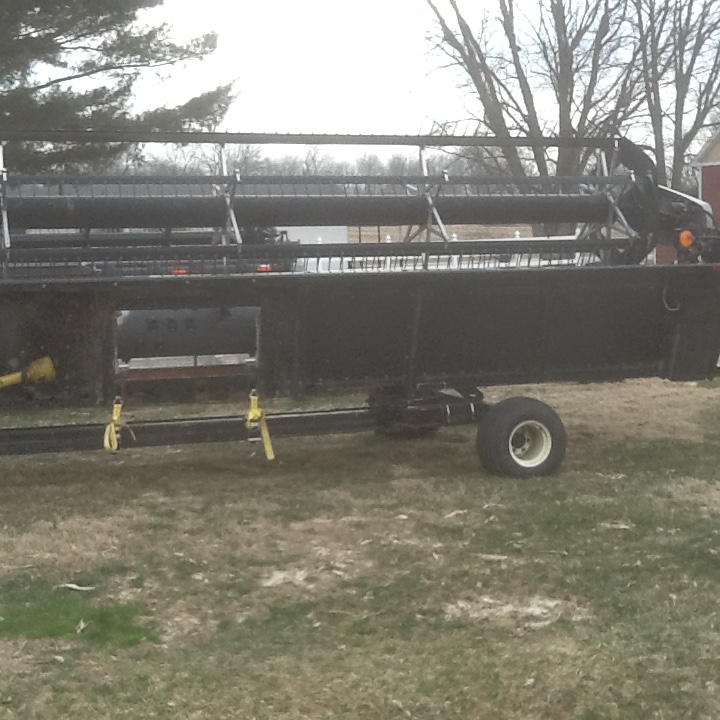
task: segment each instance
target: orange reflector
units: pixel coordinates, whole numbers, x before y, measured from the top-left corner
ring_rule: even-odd
[[[257,272],[272,272],[274,271],[274,267],[272,265],[268,264],[262,264],[257,267]]]
[[[695,237],[693,233],[689,230],[684,230],[680,233],[679,240],[680,246],[684,248],[689,248],[693,245],[695,241]]]
[[[172,275],[186,275],[188,274],[188,270],[186,269],[173,269],[171,272]]]

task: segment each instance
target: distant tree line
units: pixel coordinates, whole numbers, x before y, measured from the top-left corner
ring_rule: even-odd
[[[315,146],[308,149],[304,155],[289,154],[278,157],[267,154],[262,146],[254,145],[228,147],[224,149],[224,163],[228,173],[238,173],[243,176],[354,176],[391,176],[396,177],[417,176],[422,174],[419,157],[411,154],[396,153],[384,159],[375,153],[364,153],[354,160],[341,160]],[[199,174],[221,174],[223,165],[217,149],[209,149],[205,146],[166,146],[160,155],[151,156],[143,155],[139,164],[131,160],[116,164],[115,170],[121,172],[128,171],[160,175]],[[495,175],[506,174],[506,165],[503,159],[481,148],[471,153],[465,152],[461,153],[439,150],[426,154],[427,171],[431,174],[447,173],[451,175]]]

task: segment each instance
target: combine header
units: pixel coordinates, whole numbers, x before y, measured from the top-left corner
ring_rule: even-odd
[[[712,376],[720,353],[720,245],[708,205],[656,184],[652,162],[635,146],[624,140],[483,139],[466,137],[278,136],[216,134],[0,133],[5,140],[252,143],[269,142],[415,145],[420,148],[421,174],[414,177],[243,177],[228,174],[212,177],[4,176],[3,185],[4,252],[0,290],[9,302],[41,312],[43,302],[95,309],[95,317],[133,310],[215,307],[260,308],[246,314],[258,327],[255,381],[263,394],[304,393],[341,386],[371,389],[366,408],[278,418],[268,415],[265,431],[299,434],[369,426],[391,435],[421,435],[448,424],[478,423],[477,449],[484,466],[494,473],[526,477],[553,472],[563,460],[566,439],[562,423],[551,407],[530,398],[515,398],[490,406],[479,389],[486,385],[569,380],[600,381],[649,376],[691,381]],[[430,146],[523,144],[553,154],[559,147],[594,148],[591,173],[570,178],[428,175],[424,155]],[[289,242],[268,228],[299,225],[404,226],[406,242],[368,242],[319,246]],[[454,241],[448,225],[532,225],[537,237]],[[57,357],[58,375],[71,376],[73,323],[66,321],[61,332],[48,327],[44,352]],[[652,264],[657,244],[674,246],[679,260],[673,266]],[[135,426],[135,444],[149,444],[172,433]],[[221,439],[233,420],[215,419],[212,432],[194,434],[192,438]],[[108,328],[95,335],[87,328],[77,336],[113,341]],[[563,236],[542,234],[548,227],[563,228]],[[111,353],[105,349],[98,360],[98,373]]]

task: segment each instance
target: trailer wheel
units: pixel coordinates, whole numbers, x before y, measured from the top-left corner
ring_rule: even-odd
[[[549,405],[535,399],[523,397],[513,397],[500,402],[486,410],[478,427],[476,443],[477,452],[484,467],[492,473],[503,476],[524,478],[551,474],[558,468],[564,458],[566,446],[566,433],[560,417]]]

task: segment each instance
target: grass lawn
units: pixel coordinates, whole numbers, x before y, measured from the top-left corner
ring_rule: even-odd
[[[0,718],[344,718],[491,719],[712,718],[720,715],[720,388],[641,381],[601,386],[553,385],[521,390],[555,404],[567,425],[570,451],[560,474],[532,481],[500,480],[483,474],[474,455],[472,428],[444,429],[432,440],[398,442],[369,435],[276,441],[277,461],[271,464],[245,446],[215,445],[0,459]]]

